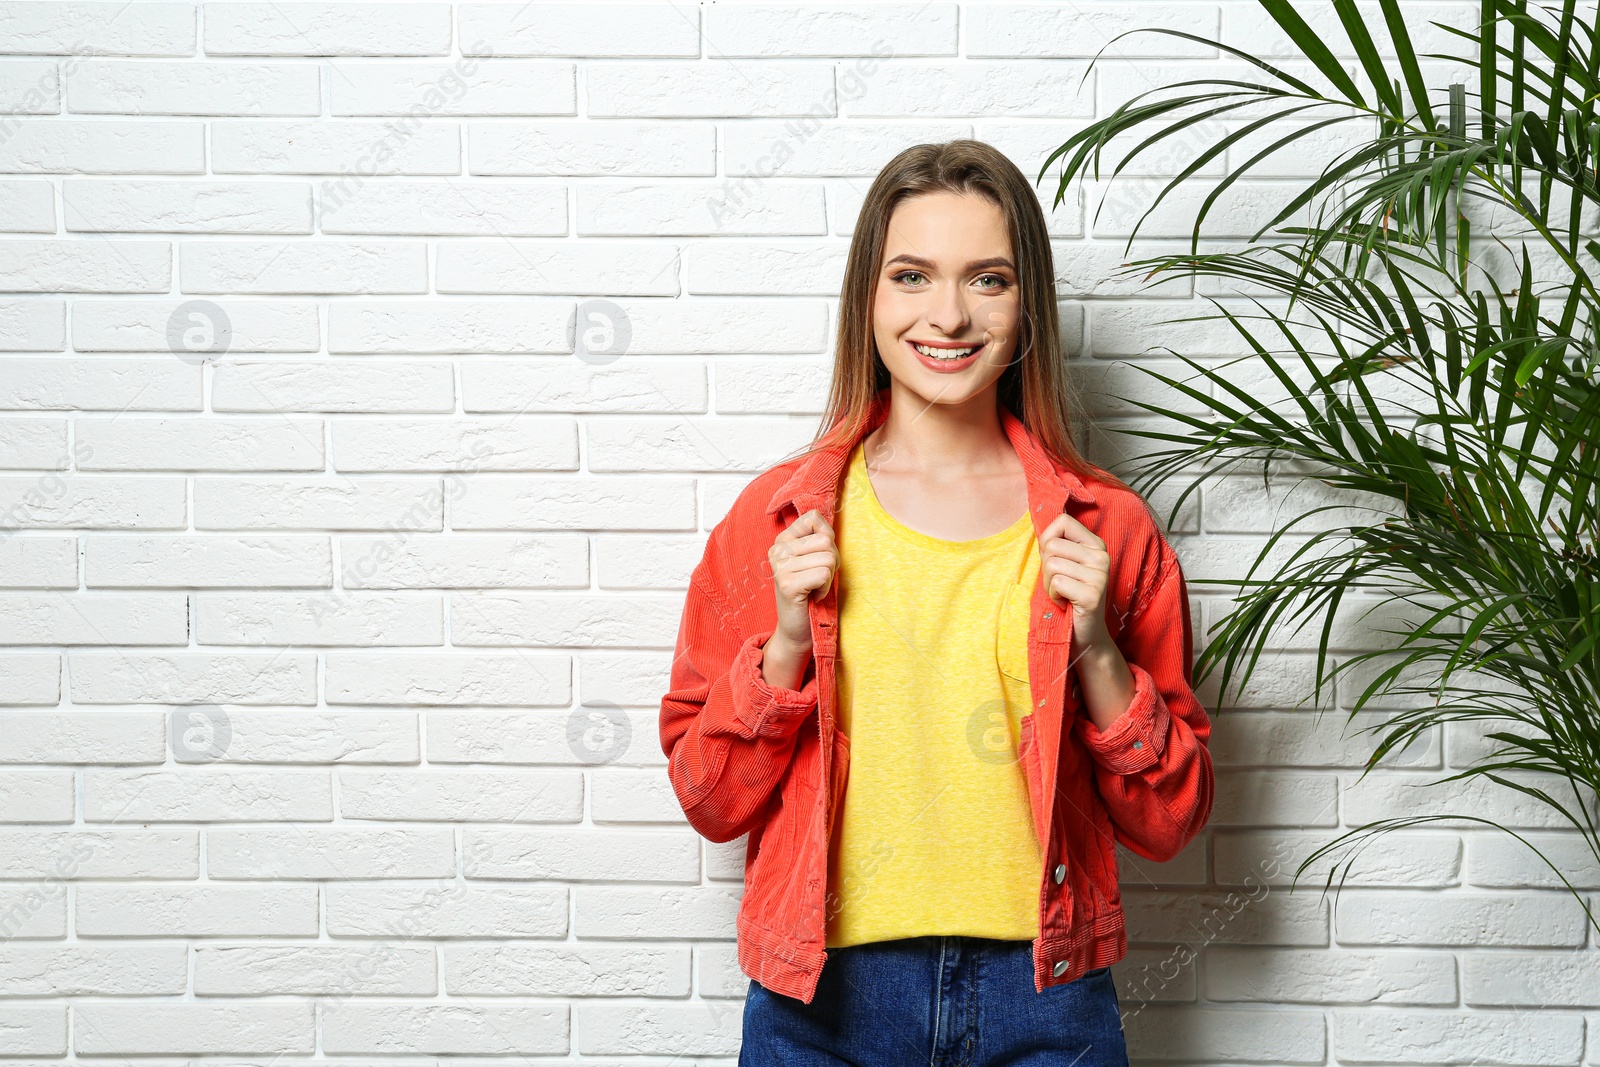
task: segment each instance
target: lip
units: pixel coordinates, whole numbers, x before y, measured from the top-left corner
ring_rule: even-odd
[[[969,356],[953,361],[940,361],[923,355],[910,340],[906,340],[906,345],[911,354],[924,366],[937,373],[952,373],[965,369],[981,357],[986,350],[987,342],[981,343]],[[967,347],[966,344],[920,342],[928,347],[935,348],[956,348]]]

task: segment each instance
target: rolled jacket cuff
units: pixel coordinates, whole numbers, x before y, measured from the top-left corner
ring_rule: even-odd
[[[803,718],[818,706],[818,691],[814,660],[807,663],[804,684],[799,690],[772,686],[765,680],[762,668],[764,645],[775,631],[752,633],[742,644],[731,663],[729,680],[735,704],[735,718],[751,736],[781,736],[794,728],[794,720]]]
[[[1135,682],[1135,691],[1128,707],[1104,732],[1098,729],[1086,714],[1078,716],[1074,728],[1093,757],[1108,770],[1123,774],[1139,772],[1158,762],[1164,749],[1170,722],[1170,715],[1165,703],[1149,672],[1138,664],[1128,660],[1128,666]]]

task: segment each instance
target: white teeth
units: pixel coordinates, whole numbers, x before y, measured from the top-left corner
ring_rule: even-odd
[[[921,353],[932,358],[944,360],[953,360],[964,358],[982,346],[959,349],[932,349],[922,345],[914,343],[914,347]]]

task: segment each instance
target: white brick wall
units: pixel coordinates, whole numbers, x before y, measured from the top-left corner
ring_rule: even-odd
[[[1124,37],[1085,78],[1089,59],[1120,31],[1153,25],[1224,38],[1257,55],[1290,54],[1254,2],[753,4],[0,2],[0,918],[0,1055],[4,1062],[297,1063],[319,1057],[423,1065],[511,1053],[594,1064],[733,1064],[746,985],[732,952],[743,845],[709,845],[687,828],[666,781],[655,723],[689,568],[740,486],[809,437],[824,394],[844,249],[875,170],[907,144],[969,135],[999,145],[1030,175],[1071,132],[1136,91],[1240,65],[1173,36]],[[1369,818],[1450,810],[1512,824],[1574,871],[1584,858],[1545,808],[1479,787],[1419,787],[1484,750],[1477,731],[1442,736],[1357,783],[1371,740],[1298,709],[1316,660],[1305,632],[1213,723],[1219,797],[1208,833],[1166,866],[1121,853],[1133,952],[1114,969],[1137,1062],[1600,1064],[1600,1038],[1583,1036],[1600,997],[1582,910],[1525,848],[1474,823],[1433,824],[1376,841],[1338,898],[1318,896],[1327,861],[1286,891],[1300,856]],[[1109,393],[1145,387],[1123,360],[1175,371],[1156,345],[1221,359],[1239,351],[1225,328],[1163,322],[1204,308],[1183,279],[1145,290],[1112,275],[1147,197],[1188,158],[1168,151],[1139,164],[1135,183],[1090,185],[1050,214],[1065,320],[1086,383]],[[1198,577],[1243,572],[1285,501],[1243,481],[1211,487],[1172,532],[1194,584],[1196,635],[1227,607]],[[1282,154],[1218,216],[1214,236],[1240,235],[1318,159]],[[626,317],[628,356],[574,358],[568,326],[585,300],[607,300]],[[1178,247],[1200,197],[1246,149],[1206,167],[1174,207],[1152,216],[1146,248]],[[1412,23],[1470,21],[1477,4],[1417,3]],[[1102,394],[1092,409],[1105,434],[1139,413]],[[1371,636],[1341,630],[1340,652]]]

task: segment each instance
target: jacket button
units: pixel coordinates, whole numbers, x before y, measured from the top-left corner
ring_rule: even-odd
[[[1065,863],[1057,864],[1053,872],[1054,881],[1059,885],[1063,882],[1067,869]]]
[[[1067,961],[1061,960],[1054,964],[1052,971],[1053,976],[1059,977],[1064,973],[1068,966]]]
[[[1138,749],[1142,748],[1142,740],[1135,740],[1132,746],[1134,749]]]

